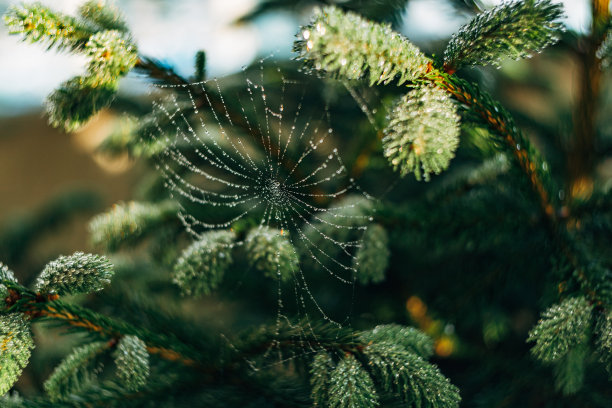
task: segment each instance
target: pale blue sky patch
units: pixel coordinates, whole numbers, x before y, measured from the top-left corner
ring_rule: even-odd
[[[219,76],[237,71],[258,56],[264,56],[273,53],[280,57],[291,56],[291,45],[300,23],[293,17],[284,13],[274,13],[258,18],[254,24],[233,25],[233,21],[257,5],[257,0],[181,0],[173,1],[123,0],[116,3],[124,12],[142,54],[159,59],[172,66],[185,76],[190,76],[193,72],[195,52],[205,50],[207,54],[207,70],[210,76]],[[84,58],[66,53],[46,52],[44,46],[24,44],[16,37],[8,36],[6,28],[1,24],[0,32],[0,115],[13,114],[24,108],[38,108],[46,97],[58,84],[83,71],[86,62]],[[451,36],[468,19],[457,15],[451,6],[444,0],[410,0],[401,32],[416,41],[443,40]],[[571,29],[585,31],[589,24],[589,8],[586,0],[565,0],[567,23]],[[73,14],[84,0],[43,0],[39,2],[58,10]],[[4,12],[10,4],[20,4],[22,0],[0,0],[0,12]],[[501,0],[482,0],[489,5],[497,4]]]

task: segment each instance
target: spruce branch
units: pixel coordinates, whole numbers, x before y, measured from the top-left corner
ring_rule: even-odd
[[[60,400],[68,394],[76,392],[89,382],[93,380],[93,373],[98,357],[109,349],[111,343],[107,342],[94,342],[76,348],[56,367],[44,384],[45,391],[53,401]]]
[[[88,70],[87,84],[95,88],[107,86],[115,86],[118,79],[126,75],[135,65],[138,59],[137,49],[128,35],[116,30],[102,31],[91,36],[85,46],[85,53],[89,59]]]
[[[596,350],[599,356],[599,360],[603,363],[607,370],[610,378],[612,381],[612,312],[608,310],[605,312],[600,312],[597,323],[595,327],[596,339]]]
[[[608,32],[596,53],[597,58],[601,59],[601,64],[603,68],[608,69],[612,64],[612,30],[608,31]]]
[[[332,358],[327,352],[323,351],[317,353],[313,359],[310,372],[311,395],[315,407],[326,407],[329,400],[329,395],[328,391],[330,384],[330,375],[335,366]]]
[[[204,50],[200,50],[196,53],[195,60],[195,69],[194,78],[196,82],[203,82],[206,78],[206,54]]]
[[[182,289],[185,294],[196,296],[205,295],[209,294],[218,287],[221,282],[226,271],[233,260],[231,251],[235,237],[235,233],[228,231],[210,231],[203,234],[201,238],[184,250],[181,256],[175,265],[173,273],[173,281]]]
[[[10,8],[4,19],[10,34],[21,35],[26,41],[47,43],[49,48],[68,49],[74,52],[84,52],[90,59],[87,73],[65,82],[46,99],[46,107],[50,123],[56,127],[61,127],[68,131],[73,131],[81,127],[99,110],[110,105],[115,95],[118,80],[127,74],[137,61],[137,50],[130,37],[120,25],[112,24],[114,11],[102,3],[94,4],[90,2],[84,6],[82,19],[76,18],[55,12],[37,3]],[[99,31],[103,25],[117,29]]]
[[[149,375],[149,356],[146,344],[136,336],[129,335],[123,337],[119,342],[115,354],[115,361],[120,379],[128,390],[136,391],[143,387],[146,383]]]
[[[70,16],[55,12],[39,3],[17,6],[12,6],[4,16],[4,21],[9,30],[9,34],[16,35],[20,35],[27,41],[31,43],[41,42],[47,44],[49,49],[55,47],[61,50],[67,49],[75,51],[83,49],[89,38],[93,33],[93,29],[85,24]]]
[[[149,136],[155,131],[152,128],[148,129],[148,126],[156,126],[151,122],[152,116],[145,117],[141,122],[134,117],[126,115],[120,119],[116,128],[97,146],[96,150],[111,157],[117,157],[127,153],[129,157],[138,158],[142,157],[147,158],[154,158],[168,148],[169,141],[161,138],[154,139]]]
[[[357,408],[374,407],[379,405],[379,398],[376,392],[372,378],[355,357],[353,354],[347,354],[338,364],[332,372],[330,376],[328,393],[329,397],[327,404],[328,408]]]
[[[281,231],[265,227],[255,228],[249,232],[245,241],[245,247],[250,265],[268,277],[286,281],[290,280],[299,269],[299,259],[296,250],[289,240]]]
[[[390,81],[399,76],[401,84],[403,79],[413,83],[428,82],[447,92],[456,100],[466,107],[472,119],[490,128],[496,136],[496,147],[506,153],[512,154],[520,168],[524,171],[541,201],[541,205],[548,217],[557,218],[551,201],[550,186],[551,181],[548,166],[540,157],[537,151],[523,134],[518,130],[509,114],[487,94],[474,85],[434,68],[432,64],[422,59],[420,51],[413,53],[414,46],[395,32],[393,38],[401,37],[397,47],[404,46],[408,51],[403,54],[400,47],[390,54],[395,58],[388,60],[394,66],[393,70],[397,75],[385,78]],[[324,32],[320,32],[317,38],[320,45],[315,48],[313,42],[312,53],[302,40],[296,41],[295,48],[301,52],[300,57],[319,69],[334,73],[339,72],[334,62],[346,54],[343,50],[331,47],[325,48],[325,44],[345,44],[356,43],[360,44],[360,52],[367,54],[367,58],[357,53],[356,61],[361,65],[361,73],[378,72],[378,60],[377,45],[387,43],[389,34],[383,26],[368,21],[352,13],[344,13],[334,8],[326,8],[324,12],[318,11],[315,15],[313,24],[322,23],[321,27],[326,27]],[[355,31],[355,27],[367,27],[368,39]],[[327,29],[325,23],[327,16],[334,21],[334,29]],[[320,47],[336,54],[330,55],[316,52]],[[416,65],[423,68],[414,71],[409,68]]]
[[[362,238],[361,245],[357,251],[354,261],[354,266],[357,271],[357,280],[360,284],[365,285],[372,283],[381,283],[385,278],[385,273],[389,263],[390,252],[388,247],[389,241],[388,235],[384,227],[378,224],[372,223],[367,228]]]
[[[403,347],[404,349],[417,355],[423,358],[430,358],[433,354],[433,340],[429,336],[418,330],[412,327],[407,327],[394,324],[380,325],[369,331],[365,331],[360,334],[359,339],[366,344],[375,343],[386,343]]]
[[[122,14],[119,9],[110,2],[103,0],[89,0],[79,7],[78,14],[79,12],[80,17],[89,22],[98,26],[100,30],[115,30],[123,32],[127,32],[129,31],[123,15]]]
[[[178,340],[171,334],[156,333],[137,327],[116,319],[112,319],[83,307],[61,301],[56,293],[37,293],[10,281],[1,282],[9,288],[10,295],[5,301],[5,307],[1,312],[27,316],[32,321],[45,321],[59,325],[66,326],[73,331],[89,333],[93,337],[103,341],[118,340],[127,335],[132,335],[144,340],[149,354],[155,355],[163,359],[179,363],[188,366],[197,366],[202,356],[201,352]]]
[[[462,65],[483,65],[490,64],[498,66],[505,57],[516,60],[527,57],[557,42],[560,34],[564,31],[563,24],[559,21],[563,14],[563,5],[553,3],[549,0],[529,0],[523,1],[506,2],[485,12],[479,14],[457,32],[451,39],[444,53],[444,63],[447,71],[454,71]]]
[[[368,346],[363,350],[371,369],[375,374],[375,378],[380,379],[382,387],[387,392],[399,394],[405,402],[411,406],[426,406],[434,408],[443,408],[458,407],[460,400],[458,389],[445,377],[439,371],[436,367],[428,363],[419,356],[407,350],[399,345],[388,342],[380,342]]]
[[[22,371],[28,363],[34,345],[29,325],[24,316],[14,313],[9,314],[0,314],[0,395],[7,393],[19,377]]]
[[[513,163],[521,169],[535,194],[547,222],[548,229],[552,239],[573,267],[572,275],[579,283],[581,291],[587,296],[590,302],[605,306],[609,305],[609,300],[605,285],[593,278],[593,271],[576,253],[566,228],[559,220],[560,208],[558,211],[555,199],[557,189],[550,173],[550,168],[530,141],[516,126],[510,114],[489,95],[478,87],[453,75],[454,67],[446,66],[446,72],[429,64],[429,68],[419,72],[416,77],[410,77],[412,84],[419,86],[423,82],[430,83],[451,95],[460,105],[464,113],[464,119],[483,125],[489,130],[494,147],[514,158]],[[375,63],[377,55],[376,47],[363,44],[363,39],[350,26],[370,27],[374,24],[349,13],[343,16],[341,12],[332,9],[327,13],[334,18],[334,30],[325,28],[324,33],[318,32],[317,45],[313,42],[310,47],[301,37],[296,43],[296,49],[301,52],[300,57],[307,60],[307,64],[336,75],[343,74],[348,78],[362,77],[368,72],[378,72]],[[343,51],[332,47],[326,48],[325,44],[348,44],[352,42],[362,44],[355,60],[360,66],[360,75],[355,76],[355,72],[347,73],[338,67],[337,60],[347,57],[347,66],[351,64],[350,56]],[[558,6],[540,2],[540,6],[545,5],[547,18],[560,15],[561,10]],[[396,63],[399,70],[407,64],[419,64],[421,59],[411,54],[409,62],[401,61]],[[380,38],[369,38],[370,43],[375,45],[385,41],[386,37],[381,35]],[[326,15],[318,11],[314,18],[316,22],[325,21]],[[547,29],[560,30],[554,21]],[[380,32],[381,28],[367,31],[371,34]],[[325,50],[333,55],[322,53],[317,50]],[[313,26],[304,27],[310,32]],[[361,53],[369,53],[367,59]],[[412,44],[407,49],[412,50]],[[542,46],[547,44],[547,39]]]
[[[570,350],[563,357],[556,361],[553,367],[553,372],[555,380],[555,388],[560,391],[565,395],[572,395],[579,391],[583,386],[588,354],[588,348],[584,343]]]
[[[0,261],[0,299],[4,299],[8,297],[9,293],[8,288],[1,283],[3,281],[17,282],[13,272],[5,265]]]
[[[62,256],[48,264],[43,270],[39,276],[36,283],[36,290],[43,293],[56,293],[60,295],[79,293],[87,293],[102,290],[105,285],[109,284],[114,273],[112,265],[108,259],[102,256],[77,252],[69,256]]]
[[[351,12],[345,13],[340,9],[333,6],[315,10],[311,23],[303,27],[294,46],[299,58],[305,61],[314,68],[349,79],[367,79],[370,84],[387,84],[397,79],[399,84],[414,81],[429,71],[431,62],[420,50],[406,39],[391,29],[390,25],[373,23]]]
[[[414,329],[397,325],[387,325],[379,326],[370,331],[356,333],[346,329],[339,329],[325,324],[309,325],[310,333],[300,332],[299,328],[303,322],[294,325],[286,324],[272,328],[265,327],[243,338],[241,342],[236,343],[236,361],[257,356],[273,348],[281,350],[310,349],[315,354],[310,364],[311,384],[311,394],[316,406],[359,406],[375,406],[378,396],[400,396],[412,406],[446,407],[457,407],[460,399],[457,388],[444,377],[435,366],[427,362],[423,358],[432,354],[432,341],[425,335]],[[359,393],[359,399],[352,399],[342,386],[349,386],[355,378],[360,378],[361,389],[352,391]],[[342,356],[337,364],[334,361],[336,356]],[[375,384],[370,386],[368,378]]]
[[[116,90],[116,83],[108,83],[95,87],[90,84],[90,79],[85,76],[77,76],[61,84],[60,87],[47,96],[45,103],[46,111],[51,125],[55,127],[59,127],[67,131],[74,131],[80,128],[88,122],[94,114],[110,105],[115,98]]]
[[[110,210],[94,217],[89,224],[90,235],[93,245],[104,248],[108,251],[114,251],[124,244],[136,243],[148,234],[157,229],[166,222],[176,220],[176,215],[178,211],[177,203],[170,201],[165,201],[157,203],[139,202],[116,203]]]
[[[460,125],[456,107],[444,90],[430,85],[425,85],[416,88],[402,97],[389,114],[388,123],[384,130],[384,137],[382,141],[385,155],[396,170],[399,169],[402,176],[412,172],[419,181],[422,176],[427,182],[432,174],[438,174],[447,168],[459,144]]]
[[[558,361],[567,355],[571,350],[584,345],[588,341],[591,329],[591,317],[593,308],[584,297],[567,298],[560,304],[553,306],[543,313],[542,317],[538,323],[530,332],[527,342],[535,342],[531,352],[540,360],[547,363]]]
[[[450,75],[439,72],[433,72],[429,79],[438,86],[452,95],[465,109],[470,118],[483,124],[492,131],[494,145],[503,152],[509,154],[514,158],[516,163],[526,176],[531,186],[538,198],[543,211],[553,224],[556,223],[557,215],[551,198],[554,188],[549,166],[543,159],[539,152],[515,124],[510,114],[488,94],[475,85],[461,79],[454,75]]]

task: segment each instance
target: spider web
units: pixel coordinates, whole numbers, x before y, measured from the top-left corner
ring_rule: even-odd
[[[198,241],[210,230],[232,230],[253,224],[252,229],[271,229],[290,241],[300,264],[291,271],[293,292],[284,297],[279,270],[277,324],[284,320],[291,325],[295,320],[284,315],[285,297],[295,302],[299,320],[310,326],[310,314],[313,310],[325,319],[341,328],[350,322],[351,304],[345,316],[331,316],[311,288],[311,274],[316,272],[328,276],[330,285],[353,292],[358,267],[356,252],[361,244],[361,237],[371,220],[372,197],[362,191],[350,176],[337,148],[339,140],[331,125],[329,109],[323,104],[315,110],[311,109],[312,102],[321,99],[311,85],[312,79],[292,70],[290,78],[278,67],[269,68],[262,59],[257,69],[246,70],[235,76],[182,85],[159,85],[170,93],[154,104],[152,133],[149,137],[164,146],[156,163],[173,198],[181,204],[180,218],[186,230]],[[229,246],[244,246],[245,240],[241,239]]]

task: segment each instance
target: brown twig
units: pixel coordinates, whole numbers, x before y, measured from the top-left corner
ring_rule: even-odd
[[[568,172],[568,188],[569,198],[585,198],[590,196],[593,190],[593,168],[595,155],[596,119],[598,111],[602,74],[600,62],[596,54],[604,39],[610,15],[609,6],[609,0],[592,0],[592,27],[590,36],[584,38],[579,45],[579,61],[581,69],[578,98],[574,115],[574,136],[568,147],[566,157]]]

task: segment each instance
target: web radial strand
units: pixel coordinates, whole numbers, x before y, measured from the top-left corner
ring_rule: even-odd
[[[156,156],[158,168],[171,195],[181,205],[180,218],[186,230],[196,238],[201,238],[206,231],[231,228],[243,220],[261,230],[269,227],[277,230],[290,242],[299,262],[292,270],[294,293],[284,294],[293,297],[299,314],[306,318],[313,311],[336,323],[347,320],[348,316],[332,318],[325,310],[325,304],[319,299],[313,282],[329,279],[352,290],[356,272],[356,252],[361,244],[361,237],[371,219],[372,198],[360,190],[354,180],[350,178],[337,146],[341,144],[331,125],[329,109],[323,108],[313,78],[292,73],[289,79],[276,67],[267,66],[262,62],[259,67],[230,77],[181,86],[162,86],[164,92],[172,92],[170,96],[154,103],[152,139],[164,147]],[[279,281],[279,309],[276,320],[288,319],[281,311],[282,286]]]

